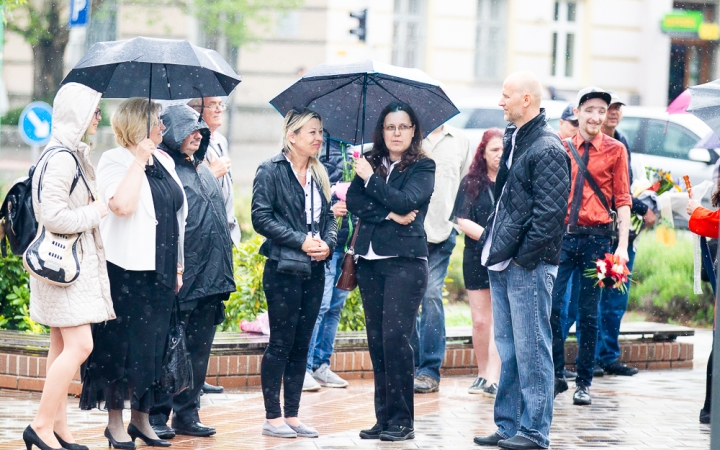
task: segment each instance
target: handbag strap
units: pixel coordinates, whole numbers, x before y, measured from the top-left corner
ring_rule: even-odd
[[[352,238],[350,245],[350,246],[347,251],[347,253],[354,255],[354,249],[357,237],[360,228],[361,222],[359,218],[357,222],[358,223],[356,223]]]
[[[568,145],[575,160],[578,166],[579,170],[581,170],[587,183],[598,197],[606,210],[606,211],[611,219],[614,213],[610,208],[608,201],[587,167],[580,156],[570,137],[564,140]]]

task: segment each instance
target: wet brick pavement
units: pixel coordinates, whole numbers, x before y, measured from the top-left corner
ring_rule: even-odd
[[[324,389],[315,393],[304,393],[301,407],[301,419],[320,430],[321,438],[284,440],[260,435],[264,414],[262,399],[258,390],[203,396],[202,422],[217,427],[217,436],[210,438],[175,437],[172,449],[261,449],[276,448],[289,450],[371,448],[394,449],[464,449],[479,448],[472,443],[473,435],[493,433],[492,400],[478,395],[467,395],[467,388],[472,381],[471,377],[444,377],[439,394],[416,395],[416,440],[399,443],[383,443],[358,439],[358,430],[374,424],[372,382],[368,380],[352,380],[349,389]],[[697,419],[704,395],[705,364],[709,350],[710,333],[702,330],[695,338],[684,338],[696,343],[695,370],[645,371],[631,378],[605,376],[595,380],[592,390],[594,402],[589,408],[572,406],[571,390],[558,397],[551,434],[552,449],[614,448],[619,449],[709,449],[709,426],[699,424]],[[22,449],[21,433],[36,411],[39,394],[19,393],[15,391],[0,391],[0,449]],[[106,415],[100,412],[84,412],[77,409],[77,400],[71,400],[69,410],[70,422],[77,440],[95,449],[107,448],[107,442],[102,436]]]

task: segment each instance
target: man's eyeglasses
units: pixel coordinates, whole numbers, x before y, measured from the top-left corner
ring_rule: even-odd
[[[413,128],[415,126],[413,125],[402,124],[398,126],[393,125],[385,126],[384,127],[385,132],[392,133],[393,133],[397,130],[398,130],[402,133],[407,131]]]
[[[99,108],[94,111],[94,118],[98,120],[102,119],[101,118],[101,109]]]
[[[204,109],[224,111],[228,108],[227,107],[225,104],[219,103],[218,104],[204,105]]]

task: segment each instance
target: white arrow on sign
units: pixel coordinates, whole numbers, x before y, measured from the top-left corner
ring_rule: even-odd
[[[41,139],[49,136],[50,132],[50,125],[46,120],[41,120],[33,110],[30,110],[26,116],[30,122],[31,122],[35,129],[34,133],[36,137]]]

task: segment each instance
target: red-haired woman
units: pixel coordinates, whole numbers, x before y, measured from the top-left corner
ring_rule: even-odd
[[[690,217],[688,225],[691,232],[709,238],[717,239],[720,231],[720,210],[715,211],[702,207],[699,202],[692,198],[692,190],[689,190],[690,199],[687,205],[686,210]],[[704,405],[700,412],[699,419],[700,423],[709,424],[711,416],[712,379],[713,361],[713,352],[711,352],[708,362],[707,368],[706,387],[706,395]],[[714,207],[720,206],[720,182],[712,196],[711,200]],[[706,267],[706,270],[714,269]]]
[[[478,367],[478,376],[469,389],[470,394],[481,394],[495,398],[501,363],[493,337],[493,328],[492,307],[487,268],[481,264],[481,249],[477,247],[478,240],[483,232],[489,216],[493,210],[496,196],[494,191],[496,178],[503,150],[502,131],[497,128],[491,128],[484,133],[467,175],[461,182],[451,219],[457,223],[458,227],[465,235],[465,246],[463,258],[463,272],[470,305],[473,325],[472,340]]]

